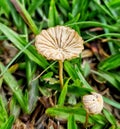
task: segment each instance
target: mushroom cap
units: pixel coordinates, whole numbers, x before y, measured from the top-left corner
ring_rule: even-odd
[[[101,113],[101,112],[103,108],[103,100],[102,95],[101,95],[97,93],[93,92],[91,95],[87,95],[83,96],[83,103],[85,108],[88,113],[92,114],[96,114]]]
[[[68,27],[64,26],[55,26],[57,27],[52,27],[46,30],[42,30],[40,34],[36,36],[35,41],[35,45],[38,52],[39,53],[46,57],[47,59],[58,60],[64,61],[66,59],[71,59],[77,57],[79,57],[79,55],[82,51],[84,49],[83,42],[84,42],[77,32],[74,30]]]

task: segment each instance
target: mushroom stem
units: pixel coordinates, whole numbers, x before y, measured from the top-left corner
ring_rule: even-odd
[[[63,87],[63,63],[60,59],[58,62],[59,62],[59,74],[60,86],[62,90]]]
[[[85,129],[87,128],[88,122],[89,114],[86,110],[86,117],[84,125]]]

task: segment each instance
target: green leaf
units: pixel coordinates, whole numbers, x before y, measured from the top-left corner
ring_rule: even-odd
[[[76,16],[77,13],[80,12],[80,8],[79,8],[81,1],[77,0],[72,0],[72,12],[73,16]]]
[[[114,25],[109,25],[98,22],[94,21],[81,21],[83,22],[78,22],[67,24],[66,25],[66,26],[70,26],[79,25],[80,27],[80,28],[84,29],[90,27],[100,27],[107,28],[112,31],[116,31],[119,32],[120,30],[118,30],[118,27]]]
[[[16,33],[6,26],[4,24],[0,23],[0,30],[7,36],[9,40],[11,40],[12,43],[18,48],[22,51],[27,44],[28,46],[28,43],[24,40]],[[44,57],[37,53],[37,52],[33,46],[29,46],[28,48],[24,50],[24,52],[29,58],[40,66],[44,68],[46,68],[48,65],[48,63]]]
[[[13,22],[17,28],[22,29],[23,28],[23,24],[24,24],[22,19],[20,15],[18,15],[18,13],[11,2],[9,1],[11,0],[6,0],[8,4],[10,9],[10,13],[12,17],[13,21]]]
[[[55,4],[55,0],[51,0],[49,9],[48,22],[48,26],[51,27],[59,24],[59,18],[57,10]]]
[[[10,88],[14,94],[22,109],[26,112],[27,112],[26,105],[23,100],[23,95],[22,91],[19,86],[17,82],[13,76],[7,71],[6,71],[3,76],[3,78],[6,83]],[[3,72],[5,68],[3,64],[1,62],[0,64],[0,71]]]
[[[5,105],[2,99],[2,96],[0,94],[0,126],[7,121],[8,117],[7,111],[6,110]]]
[[[85,88],[77,86],[69,86],[68,89],[68,93],[71,93],[76,95],[77,96],[82,96],[88,94],[90,94],[93,90],[89,88]]]
[[[41,77],[42,80],[44,80],[52,78],[53,74],[53,72],[48,72],[42,76]]]
[[[79,12],[81,16],[80,18],[82,22],[83,21],[87,19],[89,13],[88,12],[88,6],[90,1],[88,0],[80,0],[82,1],[78,0],[72,0],[72,12],[73,16],[76,16]]]
[[[58,105],[63,106],[65,101],[65,98],[67,94],[68,85],[70,78],[66,81],[65,85],[64,85],[61,93],[58,100]]]
[[[97,123],[98,124],[96,124],[90,129],[104,129],[105,125],[101,125]]]
[[[98,68],[101,70],[105,70],[105,71],[109,70],[114,69],[120,66],[120,53],[118,53],[116,54],[111,56],[103,61],[99,63]]]
[[[3,82],[3,78],[1,76],[0,78],[0,89],[1,87]]]
[[[28,9],[28,12],[31,14],[39,7],[41,6],[44,1],[45,0],[33,0]]]
[[[53,94],[51,92],[48,88],[40,86],[39,86],[40,93],[44,96],[49,97]],[[53,87],[52,86],[52,88],[53,88]]]
[[[106,14],[111,18],[114,20],[116,19],[112,13],[111,15],[111,11],[102,4],[96,0],[94,0],[95,4],[100,8],[98,9],[102,12],[100,13]]]
[[[65,69],[68,73],[69,75],[73,80],[80,79],[80,80],[84,85],[85,87],[91,89],[92,90],[91,86],[89,85],[81,73],[77,66],[76,65],[74,70],[74,67],[69,63],[71,62],[65,61],[64,64]]]
[[[118,127],[116,128],[115,124],[114,126],[113,124],[109,129],[120,129],[120,127]]]
[[[19,13],[26,23],[30,28],[34,34],[38,34],[39,32],[37,27],[32,19],[30,15],[23,5],[17,0],[11,0],[12,4],[14,5],[16,9]]]
[[[85,79],[79,69],[77,65],[75,67],[76,74],[77,72],[78,77],[82,83],[83,83],[84,87],[88,88],[92,90],[92,88]]]
[[[29,103],[29,113],[33,113],[31,112],[35,109],[37,102],[39,94],[38,90],[39,92],[38,85],[39,87],[38,79],[37,79],[33,81],[29,84],[28,97],[29,101],[28,99]]]
[[[118,81],[116,79],[111,73],[107,72],[103,71],[105,72],[101,71],[99,72],[92,70],[91,71],[91,72],[103,78],[109,82],[109,83],[113,85],[109,85],[112,86],[118,90],[120,91],[120,89]]]
[[[111,124],[116,126],[117,124],[116,125],[116,120],[114,116],[106,109],[104,109],[103,112],[106,118]]]
[[[25,108],[28,114],[30,114],[29,105],[29,101],[28,92],[29,91],[25,90],[23,98],[24,104],[26,107]]]
[[[68,118],[67,127],[67,129],[77,129],[77,126],[75,120],[74,115],[70,115]]]
[[[105,117],[105,116],[98,114],[94,115],[90,115],[89,117],[93,120],[94,125],[95,124],[99,123],[101,125],[106,125],[104,124],[108,122],[107,121]]]
[[[112,72],[111,70],[110,74],[113,76],[114,76],[114,77],[120,84],[120,72],[118,71],[114,71]]]
[[[85,43],[92,41],[96,39],[98,39],[102,37],[111,37],[109,36],[113,37],[120,38],[120,34],[118,33],[107,33],[103,34],[95,36],[96,35],[92,36],[93,37],[85,41]]]
[[[85,120],[85,116],[86,112],[83,108],[77,107],[69,107],[61,106],[63,107],[59,106],[55,106],[57,107],[48,108],[46,111],[46,115],[47,114],[51,116],[58,117],[58,118],[67,120],[68,119],[70,114],[74,115],[75,119],[76,120],[82,122],[83,124]]]
[[[86,78],[90,73],[90,68],[91,70],[89,62],[86,61],[84,64],[84,66],[82,68],[83,73]]]
[[[64,67],[67,72],[72,79],[75,80],[78,78],[78,77],[74,69],[74,68],[70,62],[66,61],[64,63]]]
[[[58,106],[56,105],[55,107],[49,108],[46,110],[46,114],[50,115],[51,116],[65,120],[69,120],[68,119],[70,115],[74,115],[75,122],[76,121],[80,121],[78,122],[84,123],[85,121],[86,112],[83,108],[79,107],[72,107],[66,106],[68,107],[64,106]],[[102,115],[98,114],[96,115],[91,115],[89,118],[89,123],[92,124],[98,123],[104,125],[105,125],[106,121],[106,118]]]
[[[12,129],[12,127],[14,120],[14,116],[10,116],[3,126],[2,125],[1,129]]]
[[[26,70],[27,83],[30,84],[31,82],[33,77],[36,70],[36,66],[37,67],[35,63],[31,61],[27,56],[26,59],[26,68],[25,66]]]
[[[16,119],[18,118],[20,114],[21,108],[19,105],[15,96],[13,96],[10,101],[9,104],[10,115],[14,116],[15,120]]]
[[[120,5],[120,0],[116,0],[112,1],[113,0],[109,1],[109,5],[115,8],[118,8],[118,5]]]
[[[108,104],[113,106],[114,107],[118,109],[120,109],[120,103],[117,102],[113,100],[111,100],[108,98],[103,96],[104,102],[108,103]]]
[[[78,21],[80,17],[80,13],[79,13],[75,16],[73,16],[73,15],[69,13],[69,17],[71,17],[68,19],[71,19],[64,24],[66,25],[71,24],[77,22],[78,22]]]
[[[60,0],[60,2],[61,6],[67,10],[71,9],[70,8],[70,4],[69,6],[68,0]]]
[[[9,3],[8,5],[7,0],[0,0],[0,8],[1,6],[0,12],[2,8],[2,11],[3,9],[5,14],[8,18],[10,12]]]

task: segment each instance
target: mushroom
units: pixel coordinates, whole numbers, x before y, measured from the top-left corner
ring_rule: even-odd
[[[40,34],[36,36],[35,41],[35,45],[38,52],[39,53],[46,57],[47,59],[52,60],[57,60],[59,63],[59,77],[61,88],[63,87],[63,64],[64,60],[69,59],[76,58],[74,57],[79,57],[79,55],[82,51],[84,49],[83,42],[84,42],[77,32],[69,27],[63,26],[55,26],[57,27],[53,27],[46,29],[48,30],[42,30]]]
[[[97,114],[101,113],[101,112],[103,108],[103,100],[102,95],[95,92],[93,92],[89,95],[84,95],[82,101],[83,99],[83,104],[85,108],[86,112],[86,116],[85,127],[86,127],[88,122],[88,118],[89,114]]]

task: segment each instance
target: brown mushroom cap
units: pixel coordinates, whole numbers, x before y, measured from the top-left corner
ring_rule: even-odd
[[[42,30],[40,34],[36,36],[35,43],[36,48],[40,54],[42,54],[44,56],[48,59],[56,60],[60,60],[64,61],[66,59],[71,59],[77,57],[79,57],[79,55],[82,51],[84,49],[83,42],[82,38],[79,35],[76,31],[68,27],[64,26],[55,26],[57,27],[52,27],[46,30]]]

